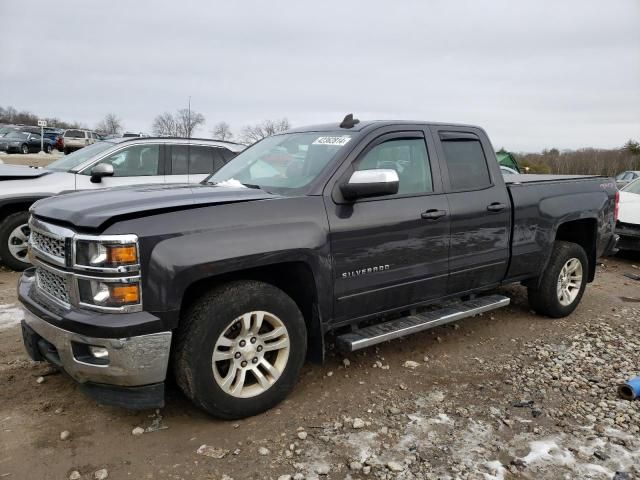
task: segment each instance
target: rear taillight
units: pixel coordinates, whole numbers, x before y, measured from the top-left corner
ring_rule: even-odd
[[[615,193],[614,206],[614,223],[617,223],[618,219],[619,211],[619,192],[617,189]]]

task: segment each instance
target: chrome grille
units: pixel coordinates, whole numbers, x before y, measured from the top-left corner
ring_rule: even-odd
[[[36,269],[36,279],[38,288],[50,296],[67,305],[71,302],[70,301],[66,279],[62,276],[38,266]]]
[[[31,230],[30,239],[32,248],[58,259],[64,264],[65,259],[65,240],[54,237],[33,229]]]

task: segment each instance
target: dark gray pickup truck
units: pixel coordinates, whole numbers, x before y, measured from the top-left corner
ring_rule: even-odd
[[[518,281],[527,287],[532,308],[549,317],[564,317],[574,310],[595,274],[597,257],[615,249],[616,186],[612,179],[599,177],[517,175],[503,178],[486,132],[474,126],[396,121],[359,122],[348,115],[341,123],[301,128],[267,138],[247,149],[200,185],[155,185],[74,193],[39,201],[30,209],[30,258],[35,266],[23,273],[17,289],[26,312],[23,324],[24,343],[32,358],[57,364],[101,403],[135,408],[163,406],[165,378],[172,371],[185,394],[209,413],[224,418],[246,417],[268,409],[283,399],[293,387],[305,358],[322,361],[328,332],[341,350],[348,352],[507,305],[510,300],[491,289]]]

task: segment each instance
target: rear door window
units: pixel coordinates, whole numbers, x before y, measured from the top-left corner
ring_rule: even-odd
[[[188,145],[172,145],[170,149],[171,175],[188,175]]]
[[[492,185],[486,158],[480,140],[474,134],[454,132],[450,133],[440,132],[440,138],[449,175],[450,186],[453,191],[475,190],[486,188]]]
[[[214,167],[213,148],[202,146],[190,146],[189,169],[189,174],[210,174],[214,172]]]

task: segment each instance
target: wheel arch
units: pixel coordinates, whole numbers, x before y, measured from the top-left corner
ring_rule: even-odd
[[[324,331],[321,319],[316,281],[311,266],[303,261],[289,261],[233,271],[198,279],[189,285],[185,290],[181,300],[180,312],[186,311],[186,306],[212,288],[232,281],[245,280],[255,280],[270,284],[280,289],[293,299],[303,315],[307,329],[307,359],[320,364],[324,361]]]
[[[587,278],[588,282],[592,282],[595,276],[597,253],[597,220],[594,218],[584,218],[561,223],[557,228],[554,241],[565,241],[575,243],[579,245],[585,250],[589,264],[588,267],[588,274]]]

